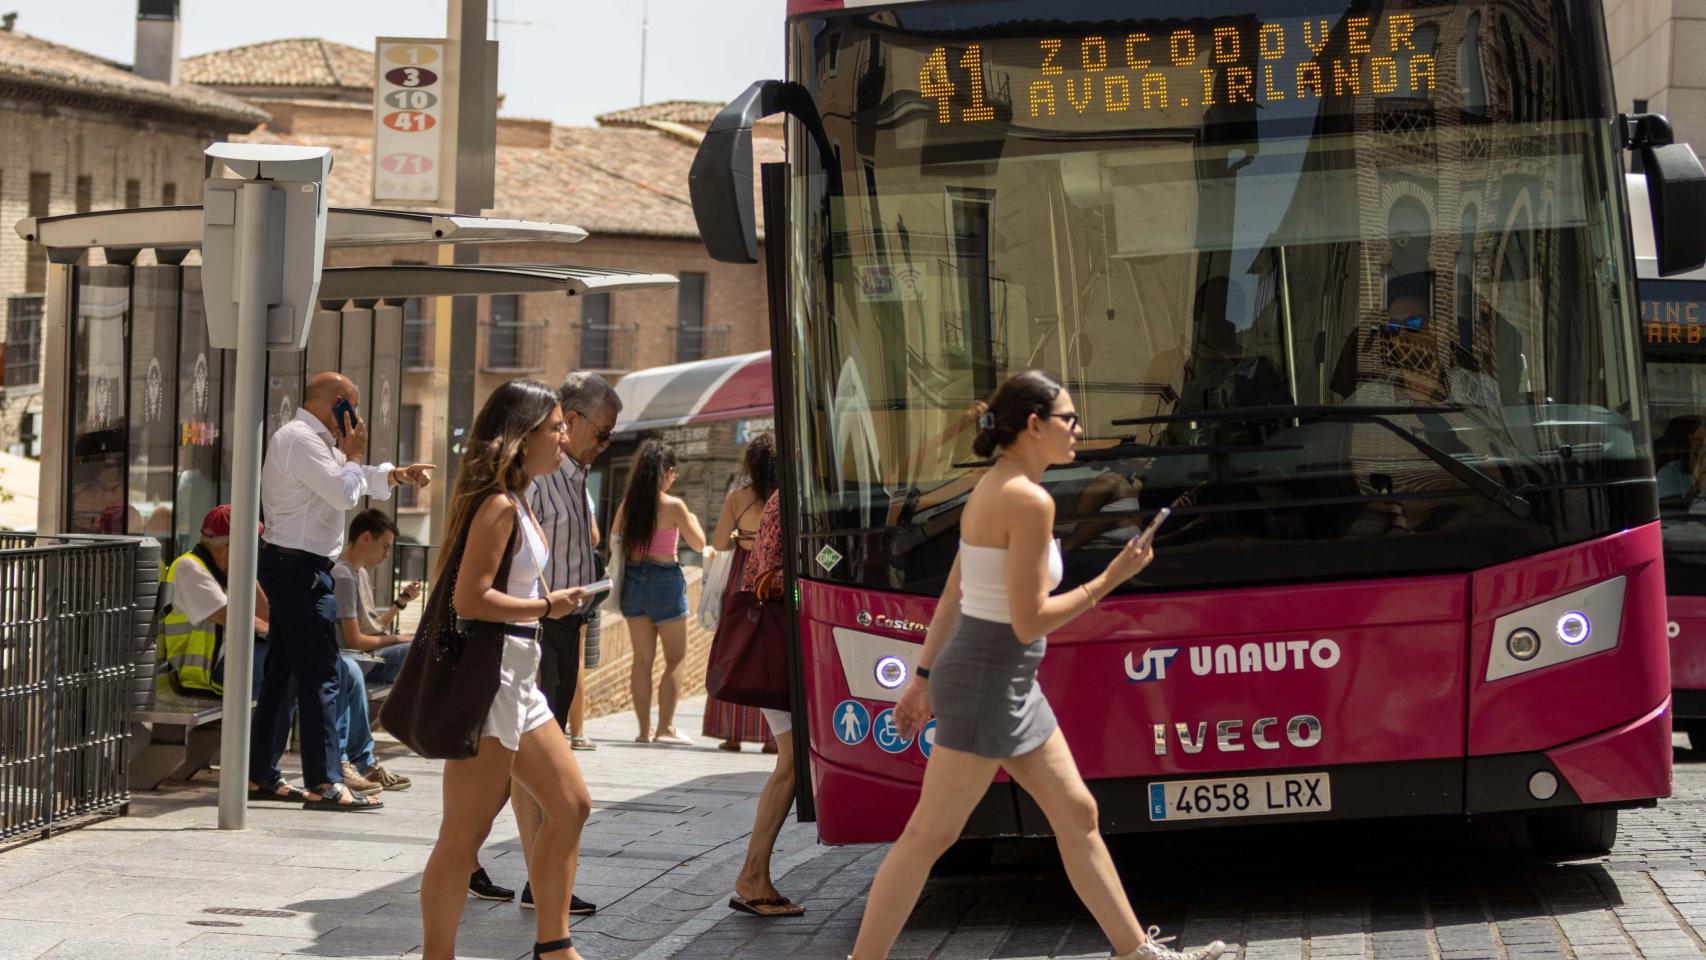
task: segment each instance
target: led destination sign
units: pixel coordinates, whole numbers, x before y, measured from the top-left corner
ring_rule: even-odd
[[[1053,36],[984,40],[963,45],[919,48],[918,95],[934,104],[934,125],[975,125],[1000,119],[997,103],[1010,103],[1012,121],[1022,123],[1060,118],[1118,118],[1180,110],[1197,111],[1221,105],[1268,105],[1291,101],[1374,96],[1430,97],[1436,85],[1437,28],[1405,12],[1385,15],[1263,21],[1251,19],[1195,25],[1166,24],[1075,37]]]

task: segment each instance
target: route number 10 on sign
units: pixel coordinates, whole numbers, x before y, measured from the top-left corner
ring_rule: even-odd
[[[444,89],[445,41],[437,39],[381,38],[377,40],[374,104],[374,154],[372,194],[375,200],[406,204],[433,205],[440,202],[443,120],[446,98]]]

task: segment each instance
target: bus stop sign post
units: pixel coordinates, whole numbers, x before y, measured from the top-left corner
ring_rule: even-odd
[[[206,149],[210,174],[204,188],[203,272],[205,308],[211,344],[236,350],[231,552],[229,558],[218,826],[231,831],[246,826],[253,662],[253,624],[257,573],[261,454],[265,416],[265,359],[269,346],[303,349],[320,282],[327,210],[324,183],[333,162],[328,148],[220,143]],[[223,165],[226,176],[211,176],[214,166]]]

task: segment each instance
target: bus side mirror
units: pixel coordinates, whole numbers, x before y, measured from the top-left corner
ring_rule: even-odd
[[[1671,128],[1664,117],[1652,113],[1624,118],[1626,145],[1639,150],[1647,183],[1659,274],[1665,276],[1692,271],[1706,265],[1706,171],[1689,145],[1674,143]]]
[[[756,82],[723,109],[710,124],[689,171],[689,191],[696,223],[707,250],[715,260],[734,263],[757,263],[757,251],[752,144],[752,127],[757,120],[781,112],[800,119],[813,139],[832,178],[832,189],[838,188],[838,168],[811,94],[799,83],[771,80]]]

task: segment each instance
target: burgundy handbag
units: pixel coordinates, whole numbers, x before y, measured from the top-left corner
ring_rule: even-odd
[[[443,568],[447,575],[432,590],[400,672],[381,709],[380,719],[385,730],[421,757],[431,759],[465,759],[476,755],[485,721],[499,688],[505,624],[458,618],[453,605],[454,590],[473,512],[450,548],[453,552]],[[521,520],[518,515],[493,582],[506,585]]]
[[[784,710],[790,709],[786,643],[786,606],[778,595],[779,570],[759,578],[754,591],[741,591],[733,595],[719,620],[709,656],[706,685],[709,696],[723,701],[746,706]]]

